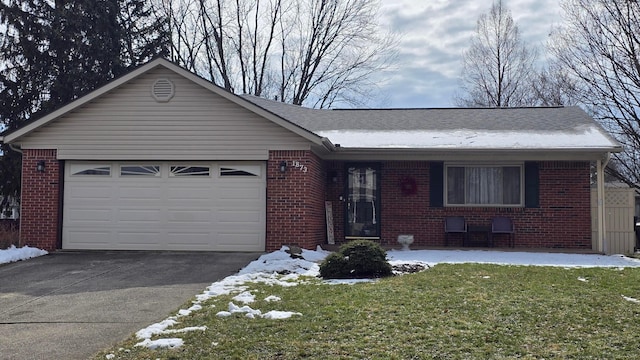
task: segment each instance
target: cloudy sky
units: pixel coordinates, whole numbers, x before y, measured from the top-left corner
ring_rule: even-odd
[[[382,26],[396,33],[399,38],[399,52],[394,68],[382,74],[381,97],[371,106],[378,107],[453,107],[453,95],[458,91],[462,54],[468,46],[479,16],[489,11],[492,0],[380,0],[380,21]],[[543,47],[553,26],[560,25],[562,13],[558,0],[503,0],[503,4],[509,9],[520,30],[522,39],[530,45]]]

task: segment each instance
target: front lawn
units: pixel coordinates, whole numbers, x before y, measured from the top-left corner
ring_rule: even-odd
[[[256,301],[247,305],[265,313],[273,309],[301,313],[285,319],[248,318],[245,313],[235,313],[227,317],[217,317],[217,312],[229,310],[229,303],[244,305],[232,299],[236,294],[214,297],[202,303],[203,309],[180,318],[174,329],[207,326],[206,330],[198,330],[163,336],[183,338],[184,345],[176,349],[153,350],[133,345],[141,341],[135,337],[109,350],[96,355],[95,359],[326,359],[510,359],[515,358],[636,359],[640,350],[640,293],[640,269],[596,268],[566,268],[469,264],[457,265],[442,264],[420,273],[383,279],[376,282],[345,285],[328,285],[316,280],[290,287],[249,284]],[[265,301],[271,295],[279,297],[280,301]]]

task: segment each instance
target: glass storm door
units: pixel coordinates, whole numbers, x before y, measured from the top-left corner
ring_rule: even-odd
[[[345,215],[346,220],[345,233],[345,237],[350,238],[379,238],[380,234],[379,217],[380,206],[379,205],[379,172],[377,168],[373,166],[348,166],[346,180],[347,178],[346,193],[347,193]]]

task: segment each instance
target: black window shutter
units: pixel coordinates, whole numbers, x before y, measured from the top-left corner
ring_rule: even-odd
[[[525,178],[525,207],[530,208],[536,208],[540,207],[539,200],[539,167],[537,162],[525,162],[524,174]]]
[[[444,189],[444,162],[430,162],[430,207],[443,207]]]

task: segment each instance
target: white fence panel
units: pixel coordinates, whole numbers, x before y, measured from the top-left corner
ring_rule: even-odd
[[[636,240],[634,230],[635,192],[633,189],[626,187],[605,187],[605,219],[606,223],[605,246],[605,252],[608,254],[629,254],[634,252]],[[597,190],[592,188],[591,193],[592,243],[594,249],[597,239],[598,226],[597,215]]]

